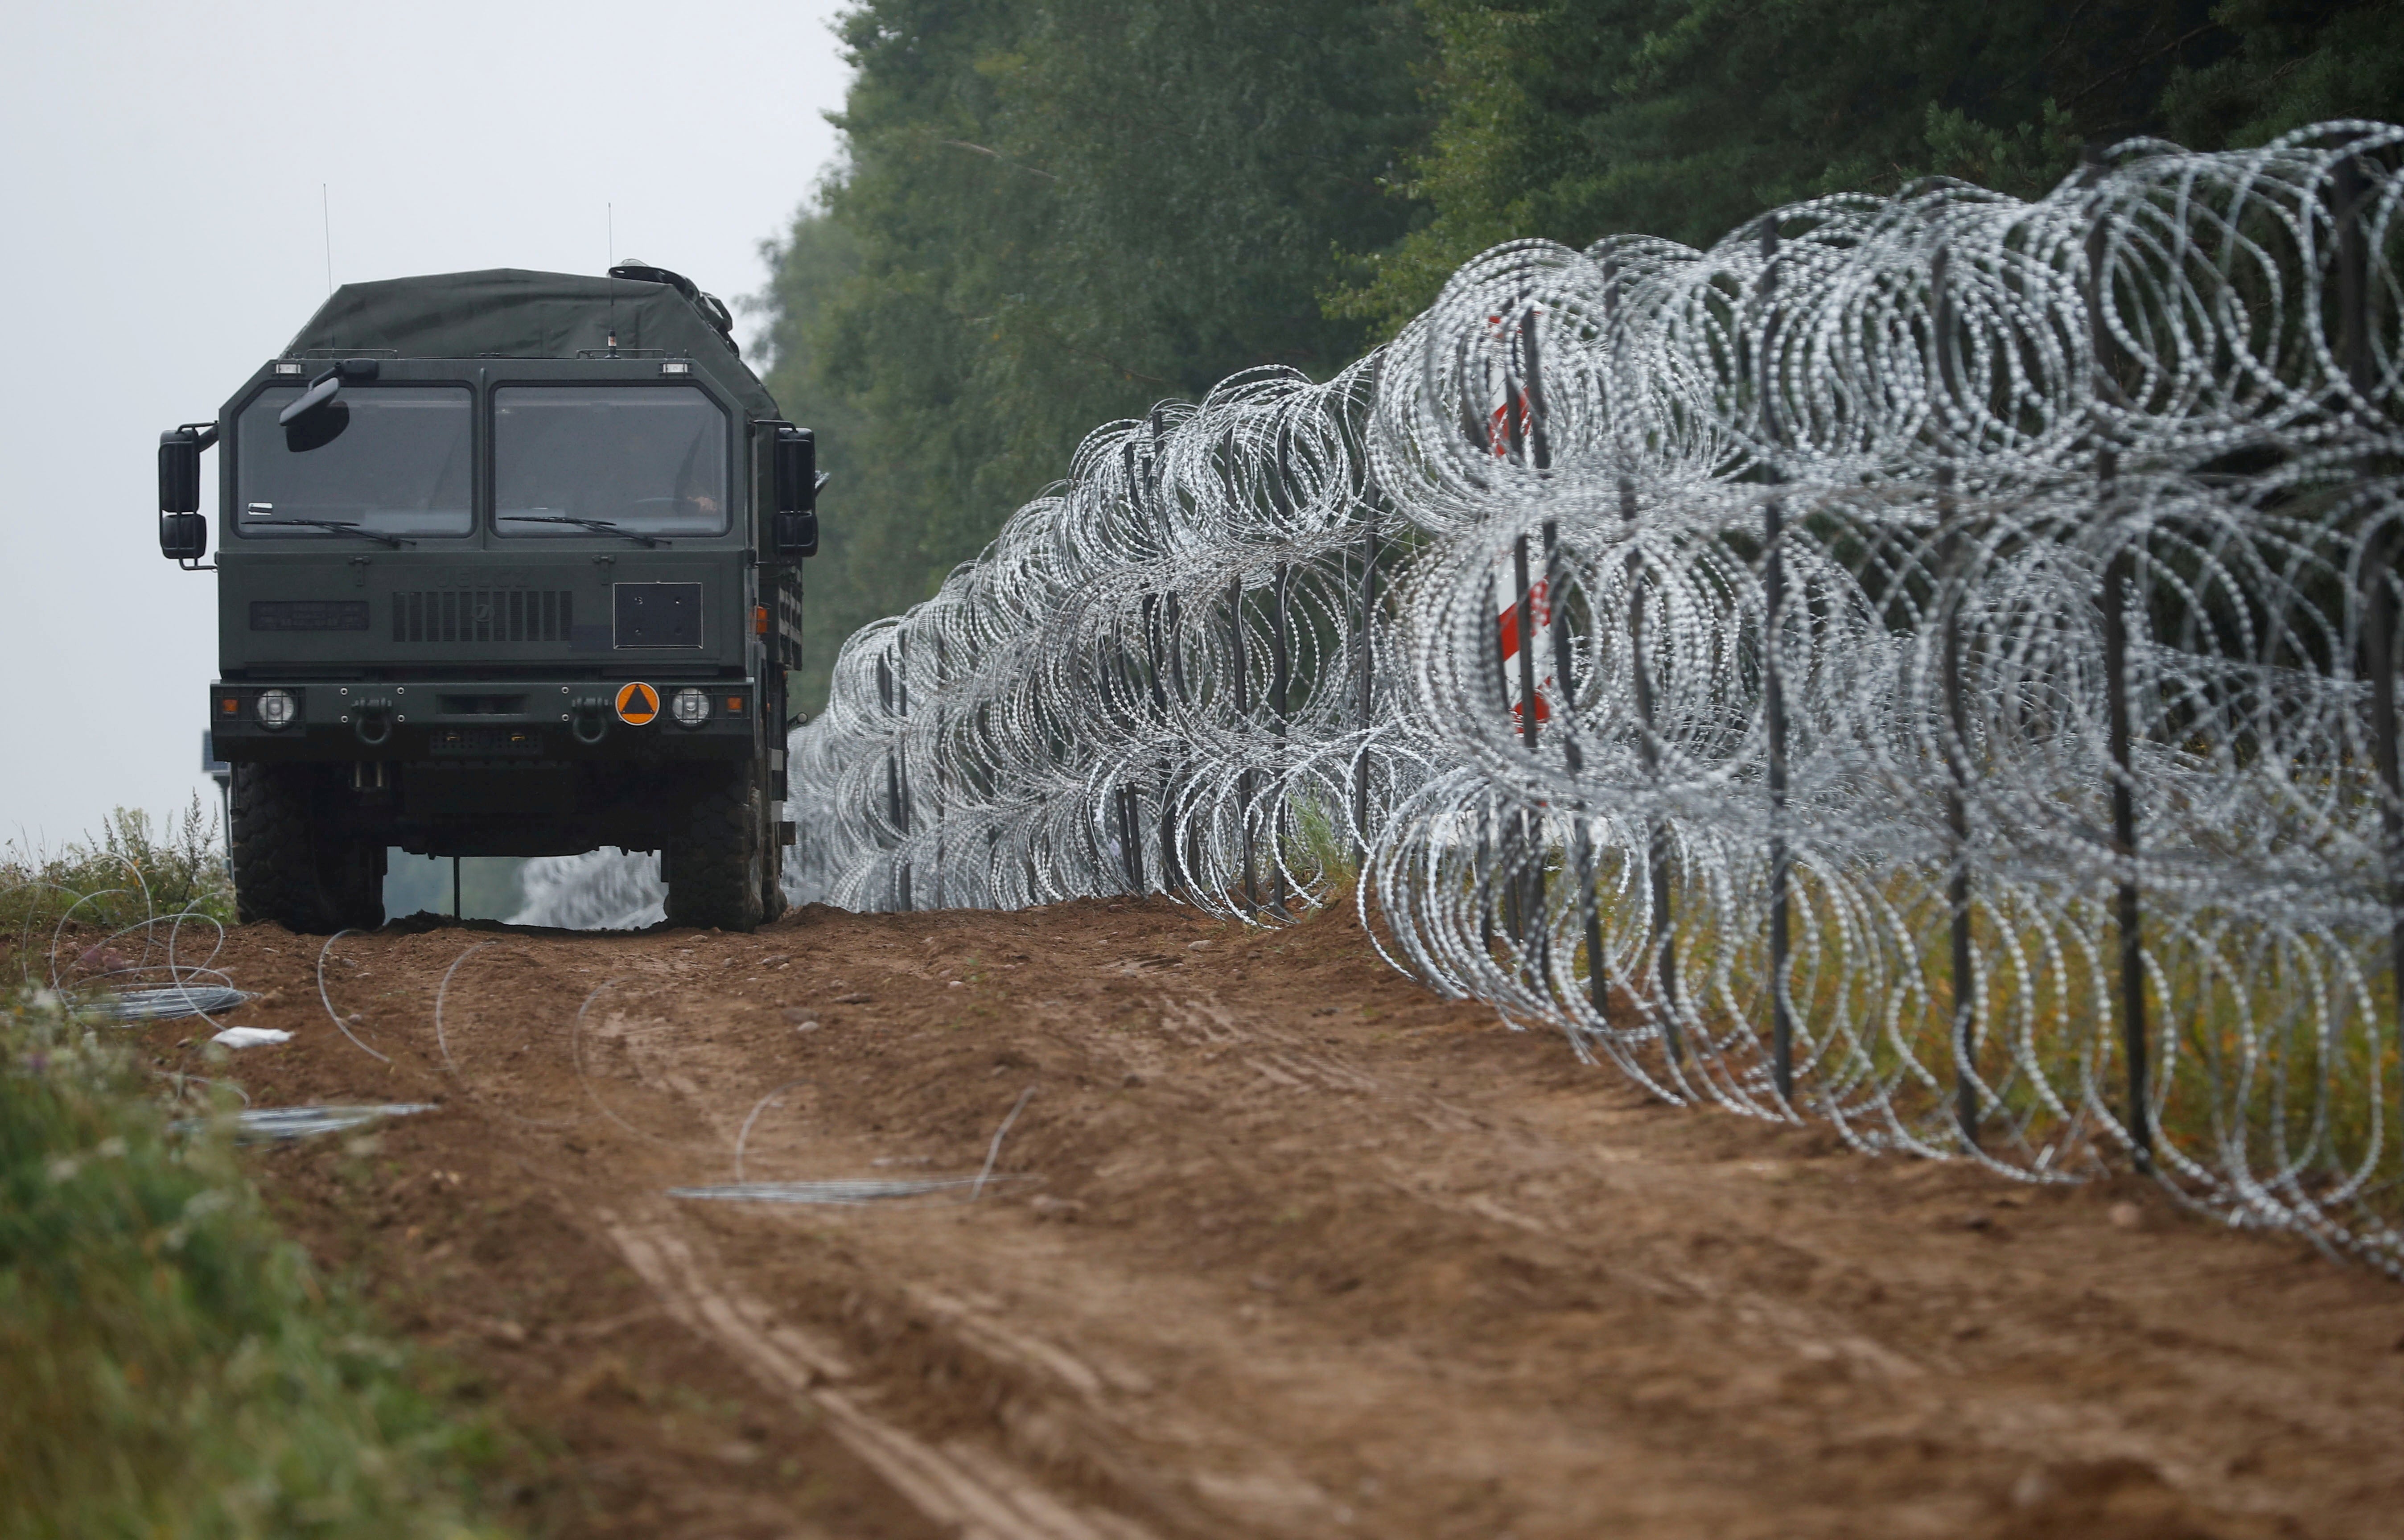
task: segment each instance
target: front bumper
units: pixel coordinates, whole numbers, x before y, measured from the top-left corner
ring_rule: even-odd
[[[349,761],[611,762],[741,758],[758,741],[760,693],[755,680],[645,680],[630,678],[570,682],[421,679],[397,682],[287,681],[269,678],[212,684],[206,711],[217,756],[228,762]],[[707,720],[696,728],[678,724],[670,707],[678,690],[704,690],[711,703]],[[268,690],[283,690],[299,707],[294,720],[276,729],[261,724],[256,703]]]

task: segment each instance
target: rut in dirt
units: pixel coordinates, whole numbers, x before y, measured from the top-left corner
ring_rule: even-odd
[[[270,1153],[266,1178],[320,1256],[360,1271],[418,1331],[468,1355],[517,1417],[562,1432],[567,1533],[596,1534],[1410,1535],[2384,1535],[2404,1488],[2404,1303],[2391,1284],[2282,1241],[2207,1227],[2140,1183],[2033,1192],[1946,1166],[1858,1157],[1828,1136],[1666,1107],[1476,1006],[1439,1001],[1377,963],[1359,931],[1334,915],[1264,935],[1161,903],[867,917],[812,908],[750,936],[665,930],[622,937],[454,928],[342,938],[326,961],[326,992],[361,1053],[317,1003],[316,942],[259,926],[232,932],[221,967],[264,996],[236,1019],[297,1034],[235,1061],[259,1102],[428,1101],[439,1110],[385,1125],[369,1148],[327,1139]],[[985,1186],[846,1205],[695,1201],[670,1193],[737,1181],[753,1183],[928,1182],[990,1174]],[[164,1064],[194,1062],[183,1028],[144,1029]]]

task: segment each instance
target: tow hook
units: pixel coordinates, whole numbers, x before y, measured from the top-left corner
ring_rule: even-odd
[[[608,729],[606,715],[599,707],[587,704],[579,707],[572,716],[571,732],[576,741],[588,747],[598,746],[606,736]]]
[[[363,745],[372,748],[381,747],[390,741],[392,735],[392,719],[390,713],[381,707],[363,707],[353,713],[354,733]]]

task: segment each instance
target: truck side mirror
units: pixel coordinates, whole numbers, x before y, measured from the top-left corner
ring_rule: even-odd
[[[825,479],[817,471],[814,435],[808,430],[780,426],[776,432],[774,461],[776,505],[773,532],[775,552],[779,560],[798,560],[815,555],[818,546],[818,521],[815,507],[818,492]]]
[[[802,559],[816,555],[818,544],[818,517],[815,511],[779,511],[775,517],[775,545],[776,557],[783,560]]]
[[[200,428],[188,425],[161,433],[158,455],[160,512],[171,514],[194,513],[199,510],[201,488],[201,453],[216,437],[214,425],[209,426],[205,440]]]
[[[775,450],[775,481],[776,509],[778,514],[806,512],[814,511],[818,483],[814,435],[808,430],[781,426],[777,428]]]
[[[195,511],[163,512],[160,519],[160,544],[162,556],[186,564],[196,563],[206,553],[208,533],[205,516]]]
[[[160,543],[162,555],[190,567],[207,553],[206,518],[199,512],[201,490],[201,454],[217,439],[215,424],[184,425],[161,434],[158,455],[160,506]]]

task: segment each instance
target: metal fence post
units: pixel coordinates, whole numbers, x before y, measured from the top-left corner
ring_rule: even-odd
[[[1272,903],[1282,915],[1288,911],[1282,844],[1285,803],[1283,786],[1286,764],[1284,747],[1288,727],[1289,693],[1292,680],[1292,651],[1289,639],[1289,599],[1293,567],[1282,561],[1276,566],[1273,578],[1271,641],[1272,647],[1271,708],[1273,735],[1278,746],[1279,795],[1273,807],[1270,848]]]
[[[1768,788],[1769,803],[1769,932],[1773,1084],[1780,1100],[1791,1107],[1793,1097],[1793,1029],[1788,990],[1790,859],[1784,825],[1788,794],[1788,721],[1784,691],[1782,646],[1786,602],[1786,579],[1783,556],[1784,511],[1782,499],[1773,495],[1764,506],[1764,626],[1765,724],[1768,740]],[[1764,220],[1760,240],[1765,269],[1756,292],[1763,315],[1754,371],[1766,436],[1774,446],[1782,447],[1782,433],[1776,408],[1771,347],[1775,339],[1778,231],[1774,217]],[[1765,467],[1765,480],[1774,486],[1783,482],[1782,469],[1774,462]]]
[[[1153,592],[1143,595],[1140,608],[1144,651],[1143,672],[1148,687],[1148,722],[1160,731],[1164,741],[1168,719],[1161,596]],[[1173,796],[1174,767],[1164,753],[1157,768],[1160,778],[1158,836],[1162,891],[1171,893],[1178,891]]]
[[[1649,915],[1649,939],[1660,997],[1665,1043],[1673,1060],[1683,1056],[1674,917],[1670,864],[1670,834],[1667,819],[1656,814],[1647,819],[1645,860]],[[1632,543],[1640,511],[1634,482],[1623,475],[1618,483],[1622,517],[1631,541],[1626,563],[1630,596],[1630,643],[1631,680],[1640,727],[1640,750],[1642,765],[1659,788],[1662,761],[1656,720],[1656,703],[1651,666],[1645,653],[1648,591],[1643,581],[1643,561]]]
[[[1123,782],[1115,788],[1122,864],[1132,895],[1139,898],[1147,891],[1139,788]],[[1113,643],[1125,698],[1125,716],[1131,724],[1141,720],[1142,708],[1139,680],[1134,676],[1138,664],[1132,651],[1114,634]]]
[[[1364,446],[1361,505],[1363,521],[1361,577],[1358,593],[1357,658],[1359,665],[1357,716],[1362,739],[1353,768],[1353,819],[1357,863],[1364,876],[1369,850],[1369,806],[1370,786],[1369,732],[1375,716],[1375,632],[1377,598],[1377,570],[1381,553],[1379,520],[1380,487]],[[1381,350],[1372,362],[1368,385],[1372,412],[1382,379],[1385,356]]]
[[[1967,562],[1954,494],[1955,470],[1950,447],[1945,447],[1936,472],[1939,529],[1938,553],[1943,686],[1946,715],[1945,753],[1949,774],[1946,811],[1953,856],[1948,889],[1950,938],[1952,1042],[1956,1057],[1955,1118],[1964,1146],[1977,1147],[1979,1107],[1975,1064],[1978,1001],[1973,953],[1969,828],[1968,824],[1969,727],[1964,668],[1962,604],[1966,594]],[[1931,265],[1932,332],[1940,399],[1949,399],[1958,387],[1949,248],[1939,247]]]
[[[1565,766],[1572,777],[1583,774],[1583,754],[1573,715],[1576,695],[1573,649],[1569,633],[1566,599],[1566,575],[1557,520],[1546,520],[1543,525],[1545,559],[1545,583],[1554,645],[1554,662],[1557,695],[1562,707],[1559,726]],[[1591,836],[1586,804],[1581,797],[1574,809],[1572,823],[1572,875],[1579,896],[1582,936],[1588,960],[1589,990],[1598,1019],[1608,1026],[1609,967],[1602,947]]]
[[[1178,596],[1173,592],[1161,598],[1153,633],[1153,697],[1164,731],[1169,724],[1167,692],[1172,689],[1181,703],[1184,698],[1184,682],[1176,637],[1181,618]],[[1186,889],[1186,870],[1179,850],[1177,792],[1181,768],[1165,751],[1161,766],[1160,853],[1164,891],[1181,895]],[[1161,677],[1165,670],[1169,681],[1165,687]]]
[[[1503,931],[1516,942],[1523,939],[1520,885],[1517,876],[1519,819],[1515,814],[1502,819],[1499,831],[1498,869],[1495,896]],[[1497,698],[1507,719],[1512,707],[1512,658],[1504,652],[1504,632],[1499,621],[1494,621],[1494,644],[1490,654],[1495,661]],[[1516,545],[1518,586],[1510,613],[1515,623],[1526,601],[1526,542],[1522,536]],[[1489,599],[1488,613],[1499,617],[1502,612]],[[1527,649],[1523,637],[1517,650],[1524,659]]]
[[[1379,527],[1373,483],[1365,507],[1363,540],[1363,568],[1359,590],[1357,648],[1359,665],[1357,721],[1363,735],[1353,769],[1353,818],[1357,859],[1364,868],[1368,858],[1370,769],[1367,736],[1375,713],[1375,671],[1374,640],[1379,553]]]
[[[892,687],[888,706],[900,717],[902,725],[897,732],[898,744],[888,754],[888,792],[890,816],[906,852],[912,819],[906,734],[909,712],[906,635],[896,637],[891,666],[886,676]],[[905,852],[898,862],[895,873],[897,907],[905,912],[913,908],[911,863]]]
[[[2399,537],[2392,525],[2378,529],[2362,559],[2364,647],[2371,680],[2370,724],[2374,767],[2379,778],[2383,841],[2390,919],[2391,977],[2396,995],[2397,1042],[2404,1043],[2404,764],[2399,762],[2397,665],[2397,607],[2395,567]],[[2371,291],[2363,215],[2372,189],[2359,158],[2348,155],[2334,167],[2333,218],[2336,225],[2340,322],[2340,358],[2353,394],[2366,404],[2372,404]]]
[[[1176,791],[1180,768],[1167,745],[1171,741],[1167,695],[1172,679],[1181,701],[1184,691],[1176,651],[1177,597],[1173,593],[1145,595],[1145,639],[1154,722],[1162,729],[1163,752],[1159,764],[1159,853],[1162,890],[1175,895],[1184,891],[1183,872],[1178,852]],[[1173,532],[1160,492],[1160,453],[1166,431],[1162,411],[1156,404],[1146,418],[1146,452],[1139,463],[1130,455],[1130,497],[1139,497],[1159,525],[1163,556],[1169,554],[1174,543]]]
[[[1623,472],[1616,480],[1619,506],[1628,548],[1623,564],[1629,595],[1629,657],[1632,691],[1638,711],[1640,761],[1658,790],[1662,769],[1654,681],[1645,651],[1647,603],[1643,561],[1636,544],[1640,504],[1634,480]],[[1644,863],[1648,914],[1648,953],[1653,960],[1661,1010],[1665,1047],[1673,1061],[1683,1057],[1675,938],[1670,863],[1670,834],[1667,820],[1656,813],[1647,818]],[[1621,273],[1615,260],[1606,266],[1605,310],[1615,330],[1618,321]],[[1598,1015],[1609,1019],[1598,995]]]
[[[1516,895],[1507,884],[1490,880],[1478,903],[1481,956],[1491,957],[1496,909],[1501,908],[1505,929],[1516,934]],[[1493,668],[1492,681],[1498,702],[1507,715],[1510,698],[1508,663],[1502,651],[1501,628],[1492,618],[1500,613],[1495,602],[1496,585],[1490,576],[1485,586],[1486,600],[1479,623],[1489,629],[1493,642],[1482,651]],[[1497,861],[1491,787],[1481,803],[1475,856],[1477,871],[1489,875],[1509,864],[1508,825],[1503,826],[1502,859]]]
[[[1236,712],[1245,727],[1240,741],[1249,759],[1252,721],[1242,577],[1239,572],[1231,581],[1229,597],[1229,642]],[[1256,917],[1260,906],[1251,808],[1253,772],[1248,763],[1237,774],[1239,830],[1247,917]]]
[[[2119,933],[2117,953],[2128,1102],[2127,1125],[2138,1166],[2151,1168],[2153,1148],[2148,1086],[2148,1057],[2137,835],[2131,750],[2132,733],[2127,604],[2138,578],[2134,545],[2124,539],[2114,548],[2104,568],[2102,602],[2104,683],[2107,693],[2107,750],[2112,765],[2109,789],[2113,851],[2119,869],[2116,880],[2116,917]],[[2106,228],[2100,221],[2090,225],[2086,243],[2086,294],[2090,337],[2093,401],[2090,442],[2098,485],[2099,513],[2109,524],[2117,496],[2117,455],[2102,419],[2103,401],[2110,384],[2110,334],[2105,314],[2112,289],[2104,267],[2108,246]],[[2090,184],[2104,167],[2090,159]]]
[[[930,753],[934,777],[935,872],[932,907],[939,909],[946,907],[946,843],[948,832],[947,775],[944,751],[944,708],[939,704],[934,714]],[[941,632],[936,635],[936,667],[933,686],[941,701],[948,653]]]

